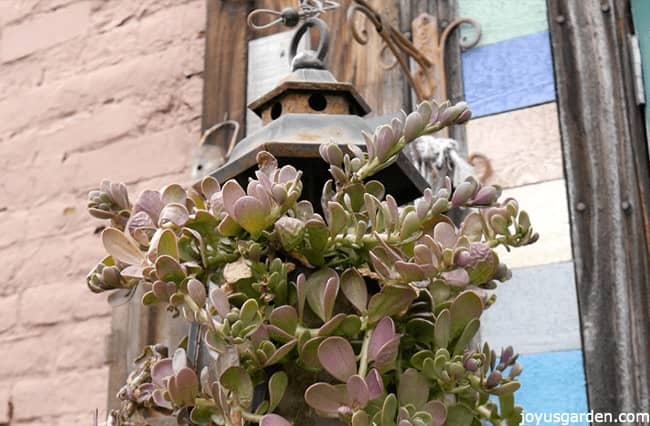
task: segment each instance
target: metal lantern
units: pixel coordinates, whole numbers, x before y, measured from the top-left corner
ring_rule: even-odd
[[[318,147],[324,143],[335,142],[345,150],[348,144],[358,145],[365,150],[364,132],[373,132],[363,118],[371,109],[351,83],[338,82],[323,64],[329,42],[326,23],[317,18],[309,18],[299,27],[292,40],[289,53],[292,72],[273,89],[248,105],[262,120],[264,127],[240,141],[234,148],[228,162],[211,174],[221,182],[234,178],[244,185],[257,167],[256,156],[259,151],[267,151],[276,157],[280,164],[290,164],[303,171],[303,198],[308,199],[317,209],[320,204],[322,188],[330,176],[325,163],[320,157]],[[375,177],[384,183],[388,193],[395,194],[398,203],[405,203],[419,197],[428,184],[404,154],[400,154],[398,160]],[[310,27],[317,27],[320,37],[318,48],[297,53],[297,45]]]

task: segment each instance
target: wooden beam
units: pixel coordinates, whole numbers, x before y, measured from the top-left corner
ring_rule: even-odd
[[[248,13],[252,7],[252,1],[237,1],[207,0],[207,12],[204,77],[202,131],[223,120],[227,113],[229,118],[239,122],[243,133],[245,128],[246,110],[247,56],[249,34],[246,20]],[[207,142],[224,148],[224,153],[231,136],[228,132],[219,132]]]
[[[650,171],[641,112],[635,103],[633,75],[627,36],[631,32],[628,0],[548,0],[549,21],[558,97],[559,115],[572,230],[572,240],[590,409],[602,412],[650,412],[650,365],[647,360],[650,353],[650,204]]]

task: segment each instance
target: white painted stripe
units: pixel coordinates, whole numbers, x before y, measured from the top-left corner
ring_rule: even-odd
[[[533,353],[581,349],[581,343],[577,300],[574,280],[574,269],[572,261],[513,270],[513,278],[496,289],[497,302],[485,312],[481,320],[481,341],[487,341],[498,352],[501,347],[512,345],[517,353]]]
[[[573,260],[572,259],[569,218],[565,183],[563,179],[546,182],[504,190],[502,198],[512,197],[518,200],[521,209],[525,210],[529,213],[533,227],[540,235],[539,241],[532,245],[512,249],[509,253],[501,247],[497,250],[502,261],[512,268],[525,267]]]

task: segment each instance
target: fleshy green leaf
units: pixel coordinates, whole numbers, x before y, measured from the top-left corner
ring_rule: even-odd
[[[145,259],[143,252],[136,246],[134,242],[130,239],[122,232],[114,228],[106,228],[102,233],[102,242],[106,251],[114,258],[127,264],[134,265],[140,265]]]
[[[286,373],[282,371],[278,371],[271,376],[269,380],[268,386],[269,390],[269,407],[268,411],[273,412],[278,405],[282,399],[284,395],[288,385],[288,377]]]
[[[222,386],[236,394],[240,403],[245,409],[249,408],[252,402],[254,386],[250,376],[242,367],[236,366],[227,369],[221,376],[220,381]]]

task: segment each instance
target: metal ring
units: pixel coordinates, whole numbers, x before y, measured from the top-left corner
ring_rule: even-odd
[[[294,60],[296,56],[298,44],[309,28],[316,27],[319,29],[319,43],[317,49],[312,51],[321,62],[325,59],[329,48],[329,33],[327,25],[325,22],[318,18],[309,18],[297,29],[292,39],[289,51],[289,60],[290,64],[294,65]]]

